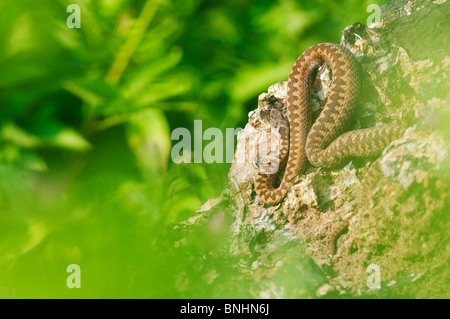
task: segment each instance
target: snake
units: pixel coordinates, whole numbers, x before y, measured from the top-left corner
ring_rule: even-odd
[[[356,59],[349,49],[342,45],[334,43],[323,43],[312,46],[308,49],[297,59],[292,68],[287,83],[287,116],[289,124],[289,141],[281,140],[278,153],[280,164],[276,172],[268,172],[267,167],[273,164],[270,160],[257,172],[254,182],[255,192],[263,203],[270,205],[274,205],[283,201],[293,183],[292,179],[305,170],[309,161],[313,166],[330,169],[341,165],[350,158],[357,157],[365,158],[377,156],[394,140],[399,139],[404,133],[405,128],[400,125],[392,124],[384,124],[373,127],[348,131],[359,101],[361,86],[360,69]],[[325,62],[331,70],[331,87],[324,106],[314,123],[311,123],[311,89],[318,70]],[[278,186],[279,176],[284,167],[284,173]]]

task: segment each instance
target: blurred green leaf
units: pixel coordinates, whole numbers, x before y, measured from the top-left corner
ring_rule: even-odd
[[[232,85],[231,94],[232,98],[237,101],[245,101],[251,97],[267,89],[268,86],[282,80],[287,80],[292,65],[291,61],[286,63],[267,65],[263,65],[245,68],[237,73]]]
[[[22,152],[21,158],[21,162],[22,166],[33,171],[42,172],[47,172],[48,168],[47,164],[44,159],[40,156],[33,152]]]
[[[63,128],[56,134],[51,137],[45,139],[45,145],[51,146],[58,147],[75,151],[86,151],[92,148],[91,144],[78,132],[70,128]]]
[[[9,235],[7,241],[9,245],[0,245],[0,265],[1,265],[18,257],[21,255],[25,254],[34,248],[41,243],[44,238],[45,238],[49,231],[48,227],[41,222],[34,220],[26,220],[24,225],[19,222],[15,222],[15,233],[7,232],[5,233]],[[21,224],[20,226],[17,224]]]
[[[159,174],[167,169],[167,163],[170,153],[171,143],[169,127],[165,116],[161,111],[154,109],[150,109],[145,111],[134,114],[129,120],[127,124],[127,136],[128,142],[142,169],[146,172],[153,174]]]
[[[88,141],[79,133],[73,129],[65,127],[57,128],[57,132],[49,136],[39,137],[28,133],[19,127],[12,123],[7,123],[2,126],[1,135],[1,139],[23,148],[32,148],[48,146],[59,147],[76,151],[86,151],[92,147]]]
[[[65,81],[62,83],[62,87],[69,92],[73,94],[94,108],[98,106],[106,101],[117,97],[117,93],[115,89],[110,85],[106,83],[103,79],[97,78],[81,78],[83,79],[69,81]]]
[[[9,40],[5,49],[7,56],[12,56],[23,51],[26,51],[33,48],[36,45],[35,40],[32,36],[32,21],[28,13],[24,13],[17,19],[14,25],[10,34]]]
[[[178,64],[182,58],[182,54],[180,48],[175,48],[170,54],[160,61],[152,61],[146,66],[138,70],[132,74],[126,82],[123,87],[124,95],[128,98],[139,96],[141,94],[145,94],[145,92],[157,76]]]
[[[188,76],[179,75],[168,79],[164,82],[160,83],[152,83],[144,92],[134,99],[136,105],[141,106],[148,106],[160,101],[166,99],[170,97],[176,96],[186,92],[191,88],[191,78]]]
[[[192,194],[192,191],[188,191],[190,192],[182,193],[175,197],[173,197],[163,205],[162,210],[165,213],[164,216],[165,221],[174,224],[178,223],[182,221],[191,216],[193,211],[195,212],[202,204],[202,202],[198,196]]]
[[[26,148],[31,148],[36,147],[42,145],[42,141],[37,137],[30,134],[21,128],[10,122],[11,123],[6,123],[2,125],[0,138],[2,140],[10,142],[18,146]]]
[[[12,59],[5,62],[1,63],[0,82],[0,87],[7,88],[20,85],[26,84],[32,81],[35,81],[46,76],[50,72],[45,65],[41,65],[37,62],[31,61],[21,61],[17,59]]]

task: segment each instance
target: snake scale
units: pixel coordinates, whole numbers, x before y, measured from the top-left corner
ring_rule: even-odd
[[[285,163],[285,170],[279,186],[275,185],[281,170],[268,174],[261,168],[255,178],[255,190],[262,202],[271,205],[279,203],[284,199],[295,176],[306,169],[307,160],[316,167],[331,168],[341,165],[345,160],[351,157],[371,157],[379,155],[390,142],[401,137],[405,129],[397,125],[384,125],[371,128],[346,131],[355,112],[360,92],[360,79],[358,66],[354,56],[346,47],[333,43],[322,43],[309,48],[297,59],[290,73],[287,85],[287,113],[289,124],[289,142],[284,141],[280,142],[279,160]],[[318,69],[323,63],[327,63],[331,69],[332,77],[330,92],[324,107],[314,124],[311,123],[311,115],[310,104],[312,83],[316,75]]]

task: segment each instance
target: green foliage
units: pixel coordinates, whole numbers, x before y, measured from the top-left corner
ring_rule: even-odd
[[[38,1],[17,0],[0,2],[0,173],[0,277],[1,297],[159,297],[184,296],[175,290],[177,274],[190,269],[195,261],[180,260],[184,254],[164,262],[158,243],[166,226],[183,221],[194,213],[204,201],[220,195],[229,164],[173,164],[170,159],[170,131],[180,126],[192,129],[194,119],[204,119],[204,127],[239,127],[247,122],[246,113],[256,106],[256,96],[271,84],[287,78],[291,66],[299,54],[310,45],[326,41],[338,42],[342,28],[358,20],[365,21],[368,1],[345,0],[340,2],[281,0],[277,1],[145,0],[80,0]],[[73,263],[81,264],[84,289],[70,290],[65,287],[66,266]],[[66,25],[67,5],[78,3],[81,9],[81,29],[69,29]],[[221,273],[235,272],[230,266]],[[187,249],[194,252],[200,249],[196,246]]]

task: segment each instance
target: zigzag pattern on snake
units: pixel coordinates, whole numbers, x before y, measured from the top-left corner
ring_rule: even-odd
[[[313,46],[304,52],[296,61],[290,73],[287,85],[287,112],[289,123],[289,142],[281,141],[279,156],[280,163],[285,162],[285,171],[279,186],[274,187],[279,173],[267,174],[263,166],[255,177],[255,190],[260,199],[266,204],[273,205],[281,202],[285,197],[294,177],[306,169],[307,160],[316,167],[332,168],[341,164],[349,157],[371,157],[379,155],[390,142],[401,137],[404,132],[404,128],[396,125],[386,125],[346,132],[358,102],[360,90],[360,80],[357,63],[353,55],[346,47],[332,43],[324,43]],[[330,66],[332,74],[331,90],[324,107],[314,124],[311,127],[311,112],[310,108],[311,88],[317,69],[325,62]],[[266,168],[271,164],[267,163]]]

